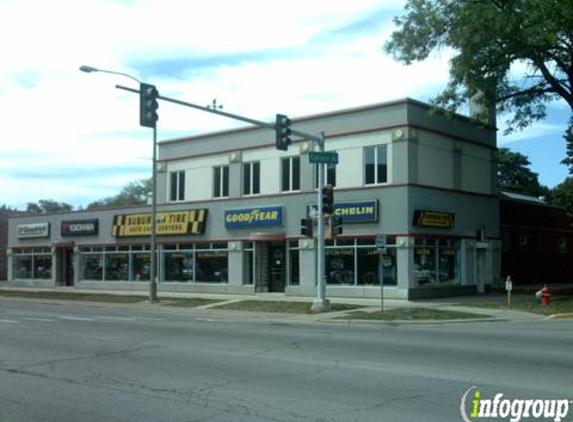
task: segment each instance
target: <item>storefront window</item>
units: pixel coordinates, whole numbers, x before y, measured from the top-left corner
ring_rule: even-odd
[[[104,277],[106,281],[118,281],[120,280],[125,281],[129,280],[129,257],[127,253],[107,253],[105,259],[105,277]]]
[[[438,260],[439,268],[439,279],[440,283],[455,283],[457,279],[456,251],[452,248],[441,248],[439,251],[439,262]]]
[[[151,266],[150,259],[150,253],[149,252],[145,253],[137,253],[133,255],[133,281],[150,281],[150,270]]]
[[[289,264],[288,285],[300,285],[300,255],[298,247],[298,241],[289,241]]]
[[[196,267],[197,271],[196,278],[196,282],[227,283],[228,281],[228,255],[227,251],[198,251],[196,254]]]
[[[380,269],[381,268],[385,286],[397,286],[397,280],[395,238],[389,238],[388,247],[382,256],[376,246],[376,238],[339,239],[327,242],[326,255],[326,282],[330,285],[369,286],[379,286],[381,278]]]
[[[51,279],[52,269],[52,259],[51,255],[46,254],[44,255],[36,255],[34,258],[34,278],[39,279]]]
[[[380,279],[378,269],[378,262],[380,255],[378,250],[374,248],[357,248],[358,270],[358,285],[380,285]]]
[[[383,274],[383,280],[384,286],[397,286],[397,269],[396,248],[387,248],[386,253],[381,256],[381,266]]]
[[[436,252],[435,248],[422,247],[422,248],[415,248],[415,256],[414,260],[415,264],[415,278],[419,285],[434,284],[437,282],[436,273]]]
[[[29,248],[24,249],[19,249],[15,250],[14,262],[13,265],[14,277],[17,279],[36,279],[49,280],[52,276],[52,256],[49,248]]]
[[[326,270],[326,283],[336,285],[354,285],[354,252],[353,248],[331,248],[326,250],[326,260],[325,264]]]
[[[27,255],[25,256],[15,256],[14,261],[15,278],[26,279],[32,279],[32,263],[33,259],[31,255]]]
[[[188,282],[228,283],[228,245],[225,241],[218,243],[203,243],[179,245],[175,244],[160,246],[157,264],[158,279],[167,282]],[[120,246],[109,246],[104,248],[87,247],[81,248],[81,280],[120,281],[149,281],[151,267],[149,246],[136,245],[130,246],[122,245]],[[252,242],[251,245],[251,265],[244,267],[252,273]],[[30,270],[24,269],[27,264],[22,263],[23,273]],[[247,279],[252,284],[252,276]]]
[[[438,242],[434,239],[416,239],[417,246],[414,250],[414,258],[415,268],[414,276],[419,286],[430,285],[451,284],[459,282],[459,242],[447,239],[442,239]]]
[[[164,257],[165,281],[170,282],[170,281],[177,282],[192,282],[194,277],[194,261],[192,252],[178,251],[180,252],[175,252],[165,253]]]
[[[81,266],[83,270],[82,278],[86,280],[102,280],[103,256],[102,254],[82,254],[81,261]]]

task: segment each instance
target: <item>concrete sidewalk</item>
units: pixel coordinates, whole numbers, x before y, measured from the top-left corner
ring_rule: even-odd
[[[523,321],[537,321],[548,319],[548,316],[533,313],[514,310],[483,308],[472,306],[462,306],[468,300],[467,296],[447,298],[411,301],[402,299],[384,299],[384,310],[411,308],[429,308],[439,310],[464,312],[487,316],[496,320]],[[258,293],[253,295],[219,294],[175,292],[164,292],[158,291],[159,301],[171,298],[195,298],[214,299],[222,302],[191,308],[207,312],[220,312],[221,310],[209,309],[222,304],[238,302],[247,300],[268,301],[305,302],[311,304],[314,298],[310,297],[286,296],[282,293]],[[147,291],[128,291],[81,289],[73,287],[56,286],[51,288],[24,287],[18,286],[8,286],[0,284],[0,290],[11,291],[46,292],[96,294],[149,297]],[[381,308],[380,298],[350,298],[332,297],[328,299],[334,304],[348,304],[357,305],[364,310],[373,312]],[[296,315],[311,320],[324,321],[334,319],[350,311],[341,311],[321,314]],[[291,317],[296,314],[277,314],[272,315]],[[162,307],[160,302],[156,307]]]

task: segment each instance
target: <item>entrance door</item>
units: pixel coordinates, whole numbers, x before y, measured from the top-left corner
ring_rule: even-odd
[[[273,242],[269,244],[268,252],[269,251],[268,257],[269,263],[269,292],[285,292],[286,278],[286,249],[285,242]]]
[[[56,274],[57,280],[57,285],[64,286],[74,286],[74,277],[73,254],[73,248],[69,247],[58,247],[56,261],[57,265]]]

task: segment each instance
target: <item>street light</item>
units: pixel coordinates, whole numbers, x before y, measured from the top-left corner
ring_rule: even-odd
[[[156,231],[157,209],[157,191],[157,133],[156,124],[153,124],[153,143],[152,166],[152,200],[150,250],[150,279],[149,302],[158,302],[157,291],[157,286],[156,275],[157,271],[156,248]],[[145,84],[135,77],[125,73],[115,71],[100,69],[90,66],[82,65],[79,69],[85,73],[99,72],[117,75],[129,78],[137,82],[140,86],[140,96],[144,87],[150,87],[150,85]]]

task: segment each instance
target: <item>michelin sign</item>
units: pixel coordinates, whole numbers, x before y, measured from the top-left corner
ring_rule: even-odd
[[[378,205],[377,200],[370,200],[366,201],[354,202],[334,203],[334,215],[337,217],[342,217],[343,224],[356,223],[366,223],[378,221]],[[307,212],[309,216],[317,211],[316,205],[308,206]]]
[[[283,226],[283,208],[280,206],[273,206],[271,207],[264,207],[229,210],[225,210],[225,224],[227,228],[233,228],[268,227]]]

